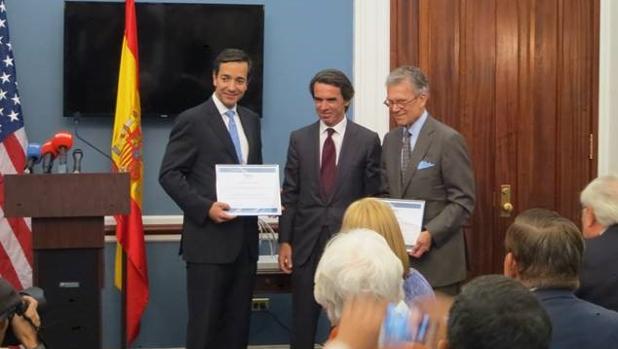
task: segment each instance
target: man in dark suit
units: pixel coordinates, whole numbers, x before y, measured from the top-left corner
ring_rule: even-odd
[[[215,169],[216,164],[262,164],[260,125],[259,117],[253,112],[236,104],[246,92],[251,65],[249,57],[242,50],[226,49],[220,53],[214,61],[213,74],[214,94],[205,102],[180,114],[173,127],[161,166],[159,180],[165,190],[184,212],[181,252],[187,266],[188,323],[186,349],[223,348],[245,348],[247,344],[251,300],[255,277],[258,252],[257,217],[236,217],[225,211],[230,208],[227,203],[217,201]]]
[[[458,132],[430,116],[425,108],[429,95],[429,83],[421,70],[411,66],[402,66],[391,72],[387,79],[387,98],[384,103],[389,109],[390,115],[398,126],[384,136],[382,159],[384,193],[391,198],[402,199],[425,200],[425,208],[422,231],[411,251],[411,265],[427,278],[434,289],[452,295],[456,294],[466,276],[466,253],[462,226],[471,215],[474,207],[475,193],[475,182],[468,152],[463,138]]]
[[[504,262],[504,274],[516,279],[533,291],[550,316],[553,330],[551,348],[567,349],[572,348],[618,348],[618,313],[580,299],[573,294],[579,283],[579,274],[584,248],[583,238],[579,230],[572,222],[556,213],[545,209],[530,209],[519,214],[512,225],[507,230],[505,240],[506,255]]]
[[[341,71],[330,69],[318,72],[311,81],[309,88],[314,102],[319,121],[291,133],[282,192],[282,204],[285,210],[279,221],[279,264],[284,273],[292,273],[293,320],[292,349],[314,348],[316,328],[320,309],[313,296],[314,273],[325,245],[331,236],[339,230],[343,213],[350,203],[360,198],[378,194],[380,185],[379,166],[381,148],[377,134],[347,119],[345,113],[355,92],[349,80]]]
[[[582,192],[580,200],[583,207],[582,218],[582,229],[586,240],[582,268],[580,275],[580,286],[576,293],[577,297],[618,312],[618,177],[611,175],[606,175],[593,180]]]

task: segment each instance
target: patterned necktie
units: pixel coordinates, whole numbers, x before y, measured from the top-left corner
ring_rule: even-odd
[[[235,113],[234,110],[229,110],[224,113],[228,118],[228,131],[231,137],[238,159],[239,164],[243,163],[242,151],[238,132],[236,123],[234,117]]]
[[[323,145],[322,154],[320,173],[320,179],[321,193],[323,198],[326,199],[331,195],[335,182],[336,170],[336,154],[335,145],[331,135],[336,131],[332,128],[326,128],[328,135]]]
[[[409,129],[405,128],[402,140],[401,164],[401,180],[402,186],[404,185],[406,180],[406,176],[410,162],[411,151],[410,140],[410,134]]]

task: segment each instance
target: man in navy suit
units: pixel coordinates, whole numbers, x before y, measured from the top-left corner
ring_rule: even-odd
[[[378,135],[346,118],[346,113],[354,93],[351,83],[343,72],[332,69],[317,72],[309,86],[319,121],[292,132],[290,138],[282,192],[282,205],[286,208],[279,220],[279,266],[286,273],[292,273],[293,330],[291,344],[294,349],[314,348],[316,330],[320,309],[313,296],[314,275],[320,257],[329,238],[339,230],[343,214],[350,203],[362,197],[377,195],[380,188],[380,172],[379,165],[381,148]]]
[[[504,271],[506,275],[517,279],[534,292],[550,316],[553,330],[551,348],[561,349],[578,348],[618,348],[618,313],[577,298],[573,292],[579,285],[579,274],[584,248],[583,237],[574,223],[554,212],[543,209],[530,209],[517,216],[514,222],[507,230],[505,240],[506,255],[504,262]]]
[[[187,273],[188,323],[186,349],[225,348],[246,348],[248,339],[250,308],[255,277],[258,252],[258,231],[256,217],[237,217],[228,213],[229,205],[216,199],[215,164],[262,164],[260,125],[259,117],[253,112],[237,104],[247,89],[251,61],[245,52],[235,49],[226,49],[220,53],[214,61],[213,74],[214,94],[205,102],[180,114],[177,118],[171,133],[160,171],[159,181],[165,190],[184,212],[181,252],[186,263]]]
[[[582,269],[580,275],[580,288],[575,292],[577,296],[588,301],[618,312],[618,177],[611,175],[600,177],[594,180],[585,188],[581,194],[580,200],[583,207],[582,216],[582,228],[585,239],[585,246]]]

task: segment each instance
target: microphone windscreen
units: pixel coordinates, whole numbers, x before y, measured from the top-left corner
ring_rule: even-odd
[[[44,156],[47,154],[51,154],[52,158],[54,158],[56,157],[58,152],[57,151],[55,147],[53,145],[51,140],[49,141],[48,141],[41,146],[41,155]]]
[[[72,147],[73,141],[73,137],[71,133],[64,131],[55,134],[52,140],[52,143],[57,152],[62,147],[63,147],[68,150]]]
[[[29,143],[27,147],[26,154],[27,158],[36,160],[40,159],[41,155],[41,145],[37,143]]]

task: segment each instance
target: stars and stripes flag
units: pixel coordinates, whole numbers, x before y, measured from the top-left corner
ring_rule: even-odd
[[[31,226],[29,218],[5,218],[4,213],[4,175],[13,174],[22,174],[25,167],[25,150],[27,146],[27,142],[20,100],[17,88],[16,72],[12,48],[9,39],[9,32],[5,2],[1,0],[0,5],[0,276],[8,281],[18,290],[32,286],[32,267],[33,263]]]
[[[115,216],[117,224],[116,228],[117,246],[115,282],[116,286],[123,289],[126,299],[126,336],[128,344],[132,343],[139,333],[141,318],[148,302],[149,294],[147,265],[144,241],[144,234],[142,222],[142,197],[143,175],[141,117],[141,112],[139,91],[137,29],[134,0],[125,0],[125,29],[122,45],[114,126],[112,141],[112,155],[114,171],[121,172],[128,172],[130,176],[130,214]],[[126,262],[123,268],[121,251],[126,255]],[[123,273],[126,281],[122,285]]]

